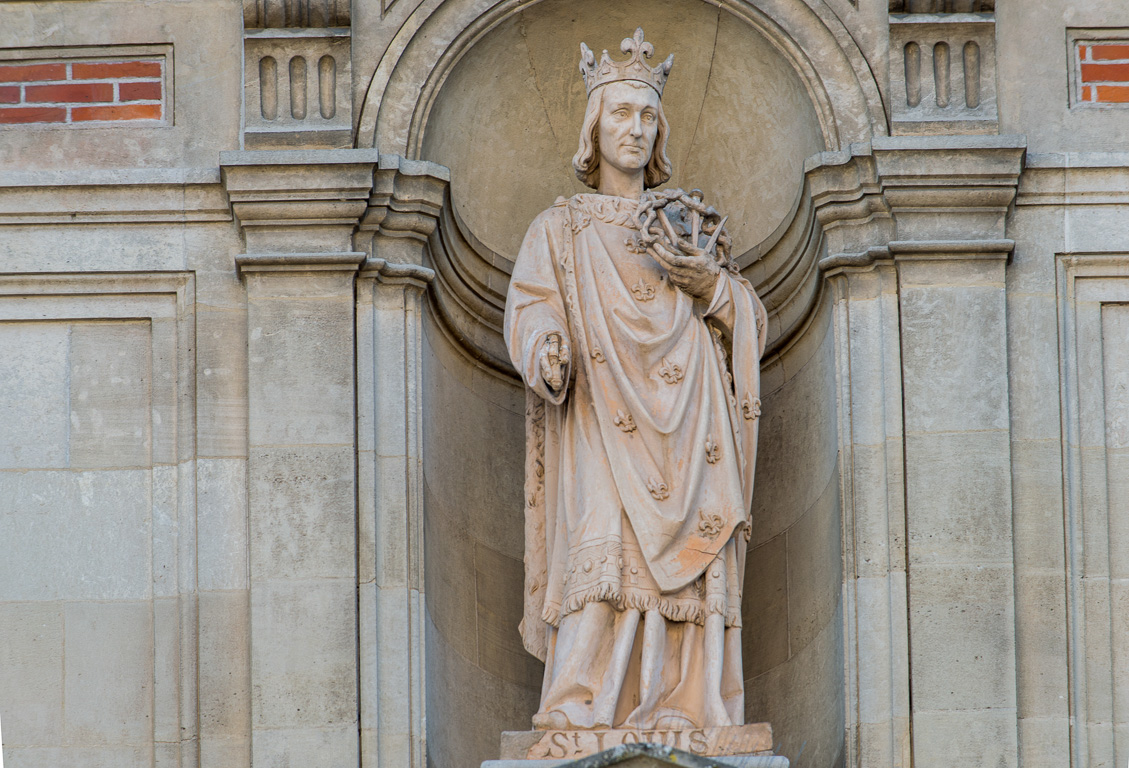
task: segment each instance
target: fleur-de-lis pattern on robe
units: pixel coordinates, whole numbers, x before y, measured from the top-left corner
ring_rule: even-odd
[[[555,628],[592,601],[656,606],[663,616],[676,621],[700,621],[709,611],[723,613],[727,627],[740,624],[740,588],[736,547],[744,547],[755,466],[756,423],[747,422],[741,399],[759,396],[759,358],[763,348],[764,309],[745,279],[723,270],[711,301],[696,301],[672,284],[663,268],[638,244],[638,230],[631,225],[638,201],[595,195],[578,195],[547,210],[532,223],[515,264],[509,288],[504,328],[509,354],[532,396],[542,401],[541,432],[528,427],[529,440],[539,439],[545,462],[543,486],[527,509],[526,584],[544,585],[527,592],[522,632],[527,647],[544,658],[546,627]],[[539,353],[549,333],[559,334],[573,352],[560,390],[550,389],[540,376]],[[721,355],[712,340],[711,325],[724,329],[727,343]]]

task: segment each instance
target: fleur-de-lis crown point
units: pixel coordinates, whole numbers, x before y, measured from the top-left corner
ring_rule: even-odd
[[[635,81],[644,83],[652,87],[661,96],[673,64],[673,53],[656,67],[649,66],[643,59],[650,59],[654,53],[653,44],[644,41],[643,29],[638,27],[632,37],[626,38],[621,42],[620,49],[630,57],[626,61],[618,62],[612,60],[607,50],[603,51],[598,65],[593,52],[585,43],[581,42],[581,57],[579,68],[585,83],[588,96],[597,88],[612,82],[625,81]]]

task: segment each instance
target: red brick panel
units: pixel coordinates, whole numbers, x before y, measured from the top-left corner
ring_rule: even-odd
[[[1096,44],[1091,47],[1091,59],[1096,61],[1115,60],[1129,60],[1129,44]]]
[[[1100,85],[1094,87],[1096,91],[1096,99],[1093,100],[1100,103],[1129,103],[1129,84],[1122,86]]]
[[[66,121],[66,109],[58,107],[33,107],[27,108],[12,107],[8,108],[0,108],[0,124],[49,123],[61,123]]]
[[[72,122],[91,121],[154,119],[161,119],[161,104],[130,104],[117,106],[74,107],[72,111]]]
[[[1088,41],[1077,46],[1077,52],[1080,77],[1079,98],[1082,103],[1097,104],[1129,104],[1129,42],[1119,41],[1113,42]]]
[[[0,83],[28,82],[58,80],[66,80],[66,65],[62,63],[52,63],[50,64],[15,65],[0,65]]]
[[[123,102],[153,100],[161,100],[162,83],[158,82],[124,82],[119,84],[119,101]]]
[[[1083,83],[1114,82],[1129,82],[1129,63],[1082,63],[1082,70]]]
[[[59,124],[87,123],[103,121],[160,120],[164,114],[164,93],[163,62],[159,59],[139,60],[66,61],[0,64],[0,124],[54,123]]]
[[[48,85],[29,85],[24,88],[25,101],[31,103],[100,103],[113,101],[113,83],[61,83]]]
[[[161,76],[161,63],[156,61],[132,61],[130,62],[112,62],[78,63],[73,64],[73,79],[78,80],[116,78],[155,78]]]

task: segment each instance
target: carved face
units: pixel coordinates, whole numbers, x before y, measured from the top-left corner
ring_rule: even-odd
[[[603,103],[598,129],[598,144],[601,163],[631,175],[643,170],[651,158],[658,129],[659,96],[653,89],[645,85],[628,82],[615,82],[604,86]]]

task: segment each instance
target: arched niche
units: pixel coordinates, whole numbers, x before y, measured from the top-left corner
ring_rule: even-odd
[[[801,76],[760,31],[727,11],[695,0],[627,0],[612,5],[594,0],[547,0],[500,23],[460,59],[433,100],[419,143],[419,156],[452,169],[451,200],[463,225],[486,249],[510,258],[517,253],[528,222],[560,196],[589,190],[577,179],[571,168],[587,98],[577,67],[580,40],[586,41],[598,51],[605,46],[618,59],[620,38],[631,33],[637,20],[647,19],[646,36],[661,57],[672,51],[676,63],[664,93],[663,106],[672,129],[667,149],[675,170],[668,186],[705,189],[707,200],[727,214],[737,254],[764,242],[791,213],[801,184],[804,159],[825,148],[819,117]]]
[[[861,77],[855,49],[843,49],[827,15],[799,0],[710,4],[696,0],[624,0],[613,5],[595,0],[493,3],[452,0],[425,4],[389,49],[374,78],[360,128],[383,151],[439,162],[452,170],[448,201],[428,251],[438,276],[429,293],[424,349],[424,461],[426,552],[428,750],[435,766],[472,766],[496,755],[500,730],[526,730],[538,702],[541,666],[523,650],[517,629],[521,616],[523,536],[522,466],[525,399],[501,346],[501,315],[509,271],[528,222],[557,197],[583,190],[570,169],[586,97],[576,68],[580,40],[618,55],[618,42],[641,22],[659,57],[675,52],[675,69],[663,100],[672,128],[673,185],[702,188],[710,201],[729,214],[743,265],[769,307],[773,345],[764,367],[764,415],[745,606],[747,718],[773,721],[783,753],[820,767],[834,765],[841,755],[844,733],[840,528],[835,401],[835,354],[829,295],[822,291],[816,264],[822,241],[802,175],[805,157],[886,131],[873,81]]]

